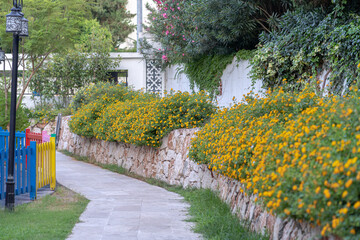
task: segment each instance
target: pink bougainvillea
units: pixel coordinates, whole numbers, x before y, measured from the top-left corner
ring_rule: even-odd
[[[159,56],[162,60],[168,63],[175,61],[182,61],[186,54],[183,54],[184,50],[189,44],[196,43],[190,36],[191,29],[185,29],[188,28],[184,26],[184,20],[190,16],[185,16],[184,10],[182,11],[184,4],[187,4],[187,2],[183,0],[153,0],[156,4],[156,8],[149,8],[150,12],[149,21],[150,22],[149,31],[151,33],[155,36],[157,42],[160,42],[164,48],[157,48],[155,54]]]

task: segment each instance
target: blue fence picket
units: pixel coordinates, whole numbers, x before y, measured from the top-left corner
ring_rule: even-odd
[[[31,158],[30,160],[31,150],[29,145],[25,150],[27,157],[28,161],[27,174],[27,183],[26,192],[30,192],[30,188],[31,176],[31,163],[30,165]],[[35,169],[36,171],[36,166]]]
[[[27,155],[30,156],[30,172],[29,170],[30,176],[30,198],[31,200],[35,200],[36,199],[37,181],[36,176],[37,172],[36,159],[36,143],[35,141],[31,141],[30,144],[30,149],[29,147],[30,155]],[[29,157],[28,158],[29,161]]]
[[[4,130],[0,127],[0,149],[4,149],[4,150],[6,149],[2,146],[5,146],[5,134]]]
[[[21,160],[22,174],[23,172],[22,179],[22,183],[21,192],[22,194],[26,192],[27,187],[26,186],[26,182],[28,173],[26,169],[26,147],[22,147],[21,152]]]
[[[0,149],[0,200],[3,199],[4,199],[5,193],[5,177],[4,172],[5,156],[5,151],[2,149]]]
[[[26,135],[25,132],[16,132],[15,135],[15,156],[14,156],[15,192],[16,195],[31,191],[30,185],[31,175],[35,173],[35,194],[36,192],[36,142],[35,144],[35,149],[34,146],[26,148],[25,143],[25,139]],[[5,199],[6,189],[5,183],[8,176],[8,154],[9,146],[8,148],[9,140],[9,131],[3,130],[0,126],[0,199]],[[26,169],[26,156],[29,155],[30,156],[32,152],[35,157],[35,167],[33,170],[32,174],[29,169]]]

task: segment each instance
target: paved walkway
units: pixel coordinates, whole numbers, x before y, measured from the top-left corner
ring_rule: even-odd
[[[81,194],[90,200],[90,202],[80,218],[80,223],[77,223],[68,239],[85,240],[108,240],[117,239],[131,240],[135,239],[140,240],[184,240],[201,239],[201,237],[191,231],[192,223],[184,221],[188,218],[187,213],[188,204],[185,203],[180,195],[167,191],[163,189],[132,178],[105,170],[93,165],[82,162],[76,161],[69,157],[57,152],[57,181],[72,190]]]

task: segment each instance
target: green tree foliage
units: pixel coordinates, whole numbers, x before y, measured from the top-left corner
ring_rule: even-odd
[[[205,56],[199,59],[189,62],[184,65],[184,71],[190,79],[190,85],[191,89],[195,89],[195,85],[200,90],[207,91],[212,99],[219,94],[219,84],[221,80],[221,77],[225,68],[229,64],[233,61],[234,55],[232,54],[230,55],[225,55]]]
[[[40,106],[46,105],[50,100],[58,107],[66,107],[69,105],[70,95],[74,94],[77,88],[81,87],[89,82],[89,78],[87,72],[86,73],[87,56],[77,51],[72,50],[62,54],[54,54],[50,61],[42,67],[34,77],[30,84],[30,88],[40,97]]]
[[[82,29],[83,29],[79,44],[76,45],[76,49],[81,52],[87,53],[87,57],[90,61],[87,62],[87,67],[85,68],[90,74],[91,82],[95,82],[99,81],[106,80],[108,76],[108,70],[115,69],[119,64],[120,58],[114,59],[110,59],[110,53],[113,43],[112,39],[112,35],[108,28],[101,26],[97,21],[93,20],[89,20],[84,23]]]
[[[131,24],[131,20],[135,15],[130,13],[126,10],[127,0],[96,0],[96,4],[92,10],[93,16],[100,22],[102,26],[108,27],[112,35],[113,43],[115,47],[119,45],[119,43],[123,42],[128,35],[135,29],[135,25]]]
[[[54,54],[49,62],[43,65],[39,73],[34,78],[31,84],[31,89],[39,94],[41,99],[53,100],[59,107],[68,107],[70,100],[70,96],[74,94],[78,89],[91,83],[106,80],[108,71],[115,68],[119,63],[119,59],[110,59],[110,53],[112,42],[111,34],[107,28],[101,27],[99,23],[95,20],[88,20],[83,23],[82,30],[82,34],[79,39],[78,44],[76,44],[75,49],[59,54]]]
[[[282,17],[277,31],[261,35],[261,45],[251,62],[252,64],[252,77],[255,79],[263,79],[264,87],[270,88],[285,84],[283,79],[286,79],[286,85],[293,86],[300,82],[300,87],[304,81],[311,79],[319,82],[319,87],[323,88],[329,79],[331,83],[330,91],[334,93],[342,94],[347,87],[359,78],[358,65],[360,61],[360,56],[358,50],[360,47],[360,40],[359,36],[360,28],[360,16],[355,11],[359,9],[351,7],[356,5],[355,2],[349,2],[341,12],[335,7],[327,9],[319,8],[311,11],[303,10],[289,12]]]
[[[88,2],[81,0],[26,0],[22,10],[29,22],[29,32],[30,36],[24,40],[23,48],[29,63],[28,69],[29,71],[28,78],[20,94],[17,107],[19,107],[24,93],[31,80],[41,67],[50,54],[55,53],[61,53],[70,48],[78,41],[81,32],[80,27],[85,18],[90,15],[90,10]],[[10,52],[12,48],[12,35],[5,32],[5,17],[0,18],[0,38],[2,39],[1,46]],[[0,15],[4,16],[9,13],[12,6],[12,1],[0,0]]]
[[[227,1],[207,0],[195,0],[191,1],[171,0],[156,0],[156,7],[147,6],[150,11],[149,19],[150,25],[146,28],[154,37],[154,42],[161,44],[159,48],[145,39],[142,43],[142,51],[146,57],[159,58],[163,60],[164,66],[176,63],[185,63],[185,71],[188,75],[193,86],[196,85],[201,89],[208,91],[213,97],[219,86],[220,78],[226,65],[230,63],[236,52],[242,49],[254,49],[258,41],[258,35],[263,31],[269,31],[274,26],[278,15],[282,14],[293,5],[288,0],[278,1],[273,0],[271,1],[259,0],[255,1],[245,0],[231,0]],[[204,78],[201,73],[205,73]]]
[[[148,7],[150,11],[148,31],[154,35],[155,42],[161,43],[161,48],[153,48],[151,53],[161,58],[168,63],[185,62],[192,59],[200,58],[204,55],[212,54],[230,54],[236,52],[241,49],[253,49],[257,43],[258,34],[263,30],[270,31],[272,24],[277,16],[282,14],[291,7],[291,3],[287,1],[269,1],[259,0],[255,1],[243,0],[231,0],[227,1],[207,0],[184,1],[178,0],[174,1],[170,0],[157,1],[156,7]],[[145,55],[151,46],[146,40],[143,46]]]

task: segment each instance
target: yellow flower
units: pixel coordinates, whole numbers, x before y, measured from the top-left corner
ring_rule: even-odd
[[[349,193],[345,190],[342,194],[342,198],[345,198],[348,194]]]
[[[331,195],[329,190],[327,189],[326,188],[323,192],[326,198],[330,198]]]
[[[354,205],[355,210],[356,209],[360,208],[360,201],[357,201]]]
[[[353,181],[354,180],[350,179],[345,183],[345,187],[348,188],[350,187]]]
[[[284,209],[284,213],[287,215],[290,215],[291,213],[288,209]]]
[[[334,218],[332,222],[332,228],[334,229],[339,225],[340,221],[339,219],[335,218]]]
[[[348,208],[343,208],[339,210],[340,215],[341,214],[345,214],[343,215],[347,214],[348,210]]]

